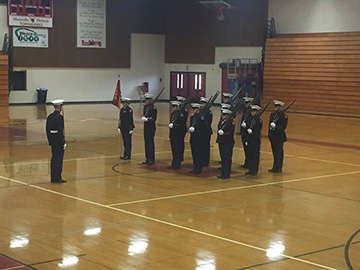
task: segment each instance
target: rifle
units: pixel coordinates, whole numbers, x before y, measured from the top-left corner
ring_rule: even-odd
[[[191,127],[195,127],[197,123],[199,118],[203,116],[204,116],[204,115],[211,107],[215,101],[218,96],[220,92],[221,91],[217,91],[210,99],[201,112],[196,115],[193,123]]]
[[[254,129],[253,128],[258,119],[260,119],[261,115],[265,112],[270,103],[270,99],[266,104],[255,117],[255,121],[252,121],[250,127],[250,129]]]
[[[153,106],[157,100],[158,100],[160,96],[163,92],[165,89],[165,87],[163,87],[159,94],[158,94],[152,103]],[[145,112],[144,117],[147,117],[149,109],[149,108],[148,106]]]
[[[157,95],[152,104],[154,104],[159,98],[165,89],[165,88],[164,86],[158,95]]]
[[[222,130],[226,127],[229,122],[233,120],[233,119],[236,115],[238,110],[241,108],[242,104],[242,102],[240,102],[236,104],[232,110],[232,112],[229,116],[225,121],[221,127],[220,130]]]
[[[289,104],[282,110],[279,112],[276,118],[276,119],[273,120],[274,123],[278,120],[281,115],[283,114],[295,103],[296,99],[294,100]]]
[[[185,110],[188,105],[189,104],[190,104],[193,97],[193,93],[192,95],[188,97],[180,107],[175,113],[172,120],[171,121],[172,124],[176,121],[180,114]]]
[[[244,88],[245,90],[245,88],[241,86],[235,95],[232,96],[231,101],[235,101],[237,98],[241,93]]]

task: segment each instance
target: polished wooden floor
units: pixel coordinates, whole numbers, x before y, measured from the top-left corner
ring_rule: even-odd
[[[259,176],[253,177],[244,176],[244,171],[240,166],[244,160],[240,139],[237,135],[232,177],[229,181],[216,179],[219,156],[214,135],[212,139],[211,166],[199,177],[186,174],[192,161],[187,138],[184,168],[178,174],[165,170],[171,159],[168,135],[169,105],[164,103],[158,103],[159,115],[156,137],[156,166],[147,167],[140,164],[144,159],[144,145],[142,136],[141,107],[137,104],[132,104],[136,117],[136,127],[133,139],[132,161],[120,161],[119,156],[122,151],[122,144],[117,129],[118,109],[111,105],[69,105],[65,107],[66,131],[68,146],[65,155],[63,177],[69,181],[65,184],[49,184],[49,166],[50,150],[45,137],[45,118],[53,109],[49,106],[10,106],[10,125],[2,124],[0,139],[0,269],[99,269],[148,270],[236,270],[245,269],[266,270],[360,269],[360,235],[355,234],[360,228],[360,119],[289,114],[288,141],[285,146],[286,157],[283,174],[267,173],[272,164],[270,145],[267,139],[268,114],[263,115],[264,125]],[[219,117],[219,108],[214,108],[214,128]]]

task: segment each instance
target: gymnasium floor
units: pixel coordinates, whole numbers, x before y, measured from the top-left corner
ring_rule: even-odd
[[[245,269],[266,270],[360,269],[360,235],[356,234],[360,227],[360,119],[289,114],[288,139],[285,148],[286,157],[283,174],[273,174],[266,172],[273,164],[269,141],[264,137],[262,141],[260,171],[257,177],[244,176],[244,171],[240,166],[244,160],[240,139],[237,135],[233,163],[233,175],[229,181],[216,179],[219,156],[214,135],[212,140],[211,165],[199,178],[186,173],[191,167],[191,156],[187,137],[184,168],[175,174],[167,170],[171,156],[168,134],[169,105],[164,103],[158,103],[159,116],[156,137],[156,166],[147,167],[140,164],[144,159],[144,145],[142,136],[141,109],[140,104],[133,104],[136,122],[131,161],[119,161],[122,146],[117,129],[118,109],[112,105],[65,105],[66,133],[68,147],[65,154],[63,178],[69,181],[65,184],[49,184],[49,166],[50,150],[45,137],[45,119],[53,107],[21,106],[10,107],[11,126],[0,126],[0,269],[94,269],[153,270],[236,270]],[[263,117],[264,122],[263,135],[267,134],[268,116],[267,112]],[[213,109],[215,128],[219,117],[219,107]]]

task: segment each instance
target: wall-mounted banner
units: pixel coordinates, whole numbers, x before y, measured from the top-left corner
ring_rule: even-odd
[[[106,0],[77,0],[77,48],[106,48]]]
[[[13,30],[13,46],[16,47],[33,47],[44,48],[48,48],[48,29],[32,28],[14,27]]]
[[[53,27],[53,0],[40,1],[40,0],[25,1],[13,0],[8,0],[8,11],[9,19],[8,21],[10,26],[34,27],[51,28]]]

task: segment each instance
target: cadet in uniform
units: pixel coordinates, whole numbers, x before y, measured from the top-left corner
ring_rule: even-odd
[[[257,175],[259,166],[260,152],[261,137],[262,121],[257,115],[261,107],[257,105],[251,105],[251,116],[247,122],[248,129],[247,130],[246,141],[245,146],[247,147],[248,159],[249,171],[244,174],[253,176]]]
[[[171,101],[172,110],[170,117],[170,122],[169,126],[170,130],[169,134],[171,146],[172,154],[172,164],[167,168],[176,170],[180,168],[184,153],[184,138],[187,131],[186,123],[187,119],[187,114],[180,109],[181,101]]]
[[[154,164],[155,160],[155,148],[154,139],[156,128],[157,113],[157,109],[155,105],[153,105],[153,101],[154,97],[152,94],[148,94],[143,95],[145,96],[145,105],[144,107],[142,121],[144,121],[144,128],[145,150],[145,158],[146,158],[143,164],[151,165]]]
[[[222,115],[218,125],[218,130],[217,143],[219,144],[219,148],[221,160],[221,174],[216,177],[223,179],[227,179],[230,177],[231,171],[232,158],[234,143],[235,143],[234,138],[235,124],[233,119],[228,119],[232,111],[228,109],[222,109]]]
[[[201,140],[202,150],[201,149],[202,154],[203,162],[202,160],[203,166],[209,166],[210,160],[210,147],[211,137],[213,133],[212,126],[211,128],[213,117],[213,115],[211,110],[207,110],[203,116],[204,118],[204,126],[205,124],[203,135],[203,140]],[[200,102],[201,108],[200,106],[200,111],[204,110],[204,108],[208,101],[208,99],[204,97],[200,97]]]
[[[187,122],[188,116],[188,110],[185,106],[185,108],[183,108],[183,112],[185,120],[185,124]],[[186,98],[181,96],[176,96],[177,101],[180,101],[181,102],[181,106],[186,100]],[[184,160],[184,156],[185,144],[183,144],[181,145],[182,149],[181,150],[182,154],[182,158],[181,162],[182,161]],[[186,131],[183,135],[182,140],[184,143],[186,132],[187,132],[187,128],[186,127]]]
[[[191,106],[193,108],[194,112],[190,119],[190,129],[189,127],[190,135],[190,142],[193,161],[193,168],[189,173],[199,174],[202,172],[203,162],[202,141],[204,141],[205,121],[203,117],[203,119],[199,118],[199,113],[200,107],[201,105],[197,103],[192,103]],[[194,126],[195,122],[196,119],[196,126]]]
[[[131,100],[128,98],[123,98],[121,99],[122,107],[120,110],[120,112],[118,128],[119,133],[121,132],[123,140],[124,150],[124,154],[120,158],[120,159],[127,160],[131,159],[132,137],[133,129],[135,128],[133,118],[133,111],[132,109],[129,105]]]
[[[64,132],[64,117],[60,114],[63,109],[63,104],[64,100],[55,100],[51,102],[54,105],[55,111],[48,116],[46,123],[46,130],[48,142],[51,147],[52,154],[51,163],[51,183],[64,183],[68,181],[63,180],[61,175],[62,171],[63,163],[64,151],[66,147],[66,144]]]
[[[279,109],[285,104],[278,100],[274,100],[275,111],[271,113],[269,123],[268,137],[270,141],[274,159],[273,166],[268,172],[278,173],[282,172],[284,152],[283,148],[284,144],[287,140],[285,129],[287,128],[288,118],[286,114]]]
[[[247,151],[248,147],[246,147],[245,142],[246,144],[247,130],[247,122],[251,115],[251,104],[253,100],[253,98],[248,97],[244,97],[244,106],[241,121],[241,126],[240,131],[242,142],[243,147],[244,151],[245,159],[244,164],[240,166],[244,168],[249,168],[248,161],[248,153]]]

